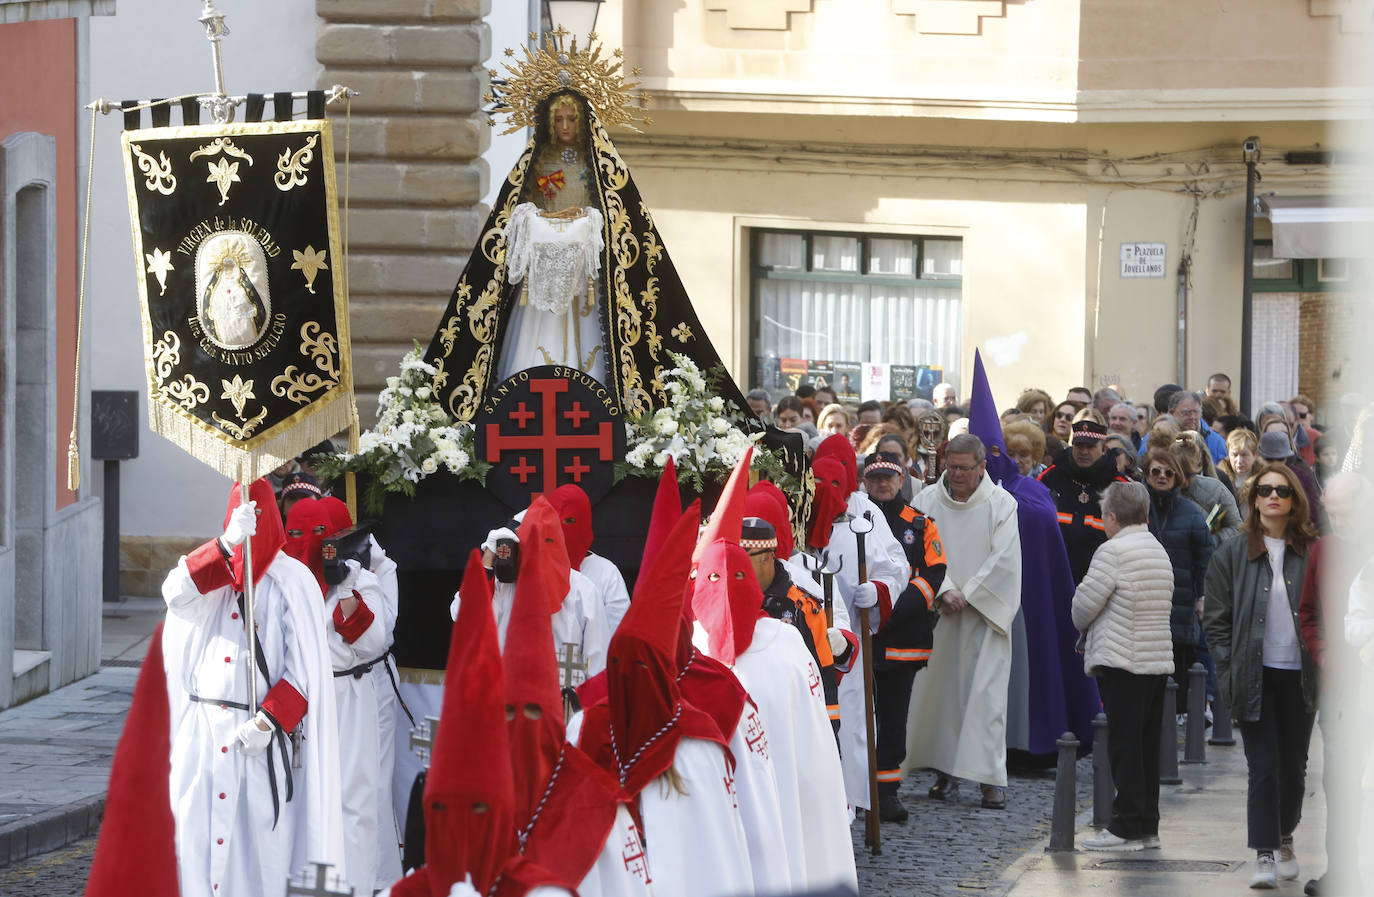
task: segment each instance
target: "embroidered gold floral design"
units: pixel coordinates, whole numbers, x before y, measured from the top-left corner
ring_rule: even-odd
[[[671,329],[671,333],[680,343],[684,344],[693,338],[692,328],[684,322],[680,322]]]
[[[215,183],[219,190],[221,197],[219,205],[224,205],[227,200],[229,190],[233,182],[242,182],[237,172],[239,164],[225,159],[218,162],[210,162],[208,166],[209,171],[207,182]]]
[[[166,330],[162,338],[153,344],[152,360],[156,379],[159,386],[170,376],[174,367],[180,363],[179,348],[179,338],[174,331]]]
[[[339,374],[335,362],[337,344],[334,334],[322,331],[320,325],[314,321],[308,321],[302,325],[300,332],[302,340],[300,351],[314,362],[317,368],[333,380],[337,381]]]
[[[219,426],[236,439],[242,441],[248,439],[266,417],[267,411],[265,405],[260,412],[251,419],[246,421],[241,427],[220,417],[217,413],[212,412],[212,418]]]
[[[244,407],[248,399],[256,398],[252,390],[254,381],[250,379],[245,381],[236,373],[233,380],[221,380],[223,391],[221,395],[221,399],[227,399],[233,404],[236,414],[240,420],[244,419]]]
[[[314,280],[320,270],[328,270],[328,266],[325,261],[326,255],[326,249],[316,251],[309,243],[304,250],[293,250],[293,256],[295,260],[291,266],[291,270],[300,270],[305,278],[309,292],[314,295]]]
[[[228,192],[233,182],[242,182],[238,174],[238,163],[232,163],[226,158],[218,162],[210,161],[208,165],[208,174],[206,182],[216,184],[220,192],[221,198],[219,205],[223,205],[227,200]],[[213,157],[222,154],[246,160],[251,167],[253,160],[249,154],[235,145],[229,137],[218,137],[190,154],[189,160],[194,161],[200,157]]]
[[[324,379],[312,372],[299,370],[296,365],[290,365],[285,368],[284,372],[273,379],[270,385],[273,394],[299,404],[308,404],[311,400],[310,394],[333,385],[337,381]]]
[[[171,252],[154,248],[152,254],[145,254],[148,263],[147,272],[155,275],[160,287],[160,295],[165,295],[166,285],[166,277],[168,272],[174,270],[171,260]]]
[[[140,146],[136,144],[130,144],[130,148],[135,155],[140,170],[146,176],[145,187],[150,191],[171,195],[177,187],[177,179],[172,173],[171,163],[164,150],[160,151],[157,160],[142,151]]]
[[[197,380],[192,375],[186,374],[181,379],[167,383],[161,388],[161,392],[181,406],[185,410],[192,410],[201,403],[209,401],[210,397],[210,391],[207,385]]]
[[[277,162],[278,173],[273,178],[278,189],[284,192],[291,190],[294,186],[307,184],[307,167],[313,160],[313,151],[319,136],[312,133],[303,147],[293,153],[288,149],[282,153]]]

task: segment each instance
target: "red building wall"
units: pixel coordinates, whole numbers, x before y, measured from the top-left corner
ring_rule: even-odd
[[[66,487],[66,451],[71,424],[76,352],[77,272],[79,262],[78,229],[77,127],[81,99],[77,95],[77,31],[75,19],[63,19],[0,26],[0,140],[16,132],[32,131],[56,138],[58,181],[56,187],[57,231],[57,345],[56,349],[57,405],[52,427],[57,434],[57,509],[71,504],[78,496]]]

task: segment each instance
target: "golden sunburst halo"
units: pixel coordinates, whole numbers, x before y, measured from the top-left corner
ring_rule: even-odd
[[[538,107],[550,95],[561,90],[573,90],[584,96],[603,124],[623,126],[638,132],[637,123],[651,123],[642,113],[645,97],[635,94],[638,82],[626,81],[622,63],[623,51],[617,48],[606,57],[595,33],[589,34],[587,48],[579,49],[575,40],[564,42],[570,33],[560,28],[544,36],[543,47],[536,51],[523,47],[524,59],[517,64],[502,63],[508,75],[503,83],[496,80],[494,69],[492,90],[483,98],[496,107],[489,111],[489,122],[495,124],[495,115],[505,116],[507,128],[500,133],[506,134],[538,125]],[[504,56],[515,57],[515,51],[507,47]],[[629,74],[637,76],[640,71],[635,67]]]

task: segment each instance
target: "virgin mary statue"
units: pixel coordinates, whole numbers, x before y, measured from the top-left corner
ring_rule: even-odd
[[[614,68],[599,61],[599,49],[567,52],[549,45],[512,71],[501,93],[512,127],[533,126],[534,134],[502,185],[479,240],[459,278],[425,358],[436,367],[435,395],[456,420],[469,421],[481,410],[492,388],[524,368],[554,363],[587,372],[609,389],[624,415],[643,413],[668,403],[662,375],[675,366],[669,351],[687,355],[705,371],[720,366],[720,359],[705,334],[649,212],[597,113],[620,125],[634,120],[627,112],[627,89]],[[721,395],[749,413],[737,386],[726,376],[720,384]]]

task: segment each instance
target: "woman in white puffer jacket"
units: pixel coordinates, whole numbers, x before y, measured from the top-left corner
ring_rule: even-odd
[[[1100,503],[1108,541],[1097,549],[1073,599],[1072,615],[1075,626],[1086,634],[1085,671],[1096,678],[1109,723],[1108,754],[1116,791],[1110,826],[1082,843],[1086,850],[1136,850],[1159,847],[1158,823],[1160,728],[1166,677],[1174,671],[1172,641],[1169,624],[1173,590],[1173,568],[1166,551],[1146,526],[1150,499],[1143,484],[1118,481],[1105,490]]]

